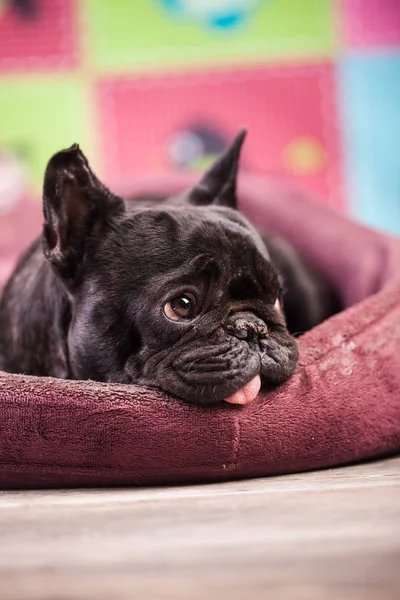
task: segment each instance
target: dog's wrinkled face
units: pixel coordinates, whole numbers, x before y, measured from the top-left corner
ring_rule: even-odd
[[[291,376],[297,364],[297,344],[288,332],[279,306],[280,280],[261,239],[253,228],[234,208],[236,199],[235,184],[240,149],[244,136],[243,132],[205,175],[199,184],[183,196],[149,207],[137,205],[126,206],[123,201],[106,190],[91,171],[85,158],[76,146],[54,156],[47,167],[44,190],[44,251],[63,281],[71,299],[72,315],[68,336],[70,370],[76,378],[125,383],[136,383],[159,388],[173,395],[197,404],[210,404],[224,399],[234,403],[245,403],[253,399],[258,392],[260,380],[267,386],[280,384]]]

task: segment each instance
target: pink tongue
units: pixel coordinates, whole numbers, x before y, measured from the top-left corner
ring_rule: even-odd
[[[257,375],[249,382],[242,388],[229,397],[224,400],[229,403],[236,404],[244,405],[249,403],[255,399],[260,389],[261,385],[260,375]]]

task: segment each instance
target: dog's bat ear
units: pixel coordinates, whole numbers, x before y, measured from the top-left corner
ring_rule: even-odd
[[[233,208],[237,208],[236,184],[240,155],[241,150],[246,134],[246,130],[242,129],[235,138],[231,144],[216,160],[206,172],[199,183],[194,186],[190,191],[188,195],[188,199],[190,203],[198,206],[213,204]]]
[[[44,215],[43,238],[43,248],[45,256],[57,269],[63,278],[70,279],[74,277],[82,264],[89,237],[94,240],[96,236],[100,237],[113,215],[123,214],[125,207],[124,201],[110,192],[97,178],[91,169],[87,160],[76,144],[69,148],[57,153],[50,159],[45,172],[43,191],[43,211]]]

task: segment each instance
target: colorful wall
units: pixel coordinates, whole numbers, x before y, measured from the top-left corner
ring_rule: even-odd
[[[400,0],[0,0],[0,155],[16,155],[25,169],[31,187],[38,193],[46,161],[53,152],[78,141],[103,179],[110,185],[126,185],[139,174],[203,167],[219,152],[243,124],[250,130],[244,154],[244,168],[292,179],[321,195],[322,200],[372,225],[400,235]],[[15,194],[15,201],[4,200],[0,200],[0,238],[10,234],[11,215],[24,213]]]

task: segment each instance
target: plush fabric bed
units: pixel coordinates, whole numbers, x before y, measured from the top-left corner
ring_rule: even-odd
[[[137,387],[0,374],[0,487],[5,488],[68,486],[135,485],[199,482],[283,473],[326,467],[400,452],[400,241],[357,225],[284,185],[268,181],[261,177],[244,175],[240,187],[241,208],[256,225],[273,230],[285,236],[329,276],[336,286],[347,309],[300,338],[300,366],[290,381],[272,393],[262,392],[254,402],[244,407],[224,405],[208,408],[191,406],[152,390]],[[167,177],[157,180],[137,182],[131,193],[177,192],[190,182],[185,177]]]

